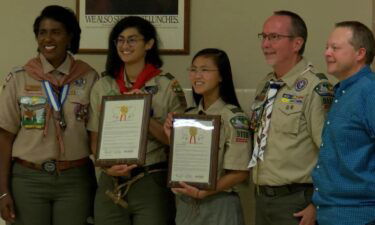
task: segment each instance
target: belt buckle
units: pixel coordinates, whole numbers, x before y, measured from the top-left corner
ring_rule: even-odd
[[[46,172],[51,174],[55,172],[56,170],[56,161],[54,160],[47,160],[49,161],[44,161],[46,162],[42,163],[42,169]]]
[[[271,187],[264,186],[266,187],[264,188],[266,196],[271,197],[275,197],[273,196],[277,195],[276,191]]]

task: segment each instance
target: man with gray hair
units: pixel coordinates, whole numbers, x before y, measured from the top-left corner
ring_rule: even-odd
[[[334,90],[335,97],[325,123],[322,138],[318,162],[313,172],[313,179],[315,187],[313,201],[317,208],[319,225],[356,225],[375,224],[375,76],[370,67],[374,57],[374,38],[371,30],[361,23],[356,21],[346,21],[337,23],[327,42],[325,53],[328,73],[336,77],[339,81]]]
[[[315,208],[311,203],[313,189],[311,173],[316,163],[321,139],[321,133],[327,111],[332,100],[331,85],[324,74],[317,72],[313,66],[303,56],[307,35],[307,29],[305,23],[299,15],[289,11],[278,11],[268,18],[264,24],[262,33],[258,35],[261,40],[261,47],[267,63],[273,68],[273,72],[269,73],[258,85],[255,99],[252,105],[251,129],[254,133],[254,148],[249,167],[253,169],[253,180],[256,186],[256,225],[315,225]]]

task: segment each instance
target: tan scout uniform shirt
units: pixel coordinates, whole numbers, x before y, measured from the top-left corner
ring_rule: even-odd
[[[152,101],[152,118],[163,124],[169,112],[174,112],[183,113],[186,107],[186,102],[183,91],[177,81],[173,76],[169,74],[159,75],[148,81],[142,89],[145,92],[153,94]],[[88,131],[98,132],[100,113],[100,108],[102,96],[115,95],[120,95],[119,89],[115,80],[109,76],[103,76],[94,86],[91,94],[90,103],[90,117],[88,125]],[[148,138],[146,158],[146,166],[161,162],[167,161],[166,151],[168,147],[160,142],[149,134]],[[130,84],[130,82],[126,82],[126,84]]]
[[[294,183],[312,183],[311,172],[317,161],[319,147],[321,142],[321,133],[327,110],[332,100],[332,87],[328,82],[327,78],[322,74],[317,74],[306,60],[302,59],[295,67],[280,79],[286,83],[278,92],[273,107],[267,141],[263,161],[259,160],[253,171],[253,179],[255,184],[260,185],[269,185],[276,186]],[[272,79],[277,80],[273,73],[270,73],[262,80],[257,88],[256,98],[252,106],[251,128],[258,121],[261,115],[257,115],[256,107],[257,108],[264,103],[266,94],[264,90],[266,83]],[[254,141],[256,138],[256,130]]]
[[[39,164],[47,160],[54,159],[58,159],[59,151],[59,147],[56,135],[54,122],[52,117],[46,122],[46,108],[48,103],[48,99],[42,84],[42,82],[36,80],[29,76],[24,69],[21,67],[7,76],[0,99],[0,127],[9,132],[17,135],[13,144],[12,156],[25,160]],[[67,126],[62,135],[65,147],[65,154],[60,157],[59,160],[75,160],[83,158],[90,154],[86,126],[90,91],[92,86],[98,75],[93,69],[86,75],[70,84],[69,93],[63,106],[63,110],[64,116]],[[50,72],[57,76],[66,76],[69,72],[71,61],[69,57],[55,70],[41,54],[40,56],[42,65],[45,73]],[[44,126],[48,126],[48,133],[44,137]]]
[[[202,104],[201,104],[196,108],[188,110],[187,114],[198,114],[201,112],[208,115],[221,115],[221,120],[220,137],[218,161],[218,171],[217,180],[225,174],[225,170],[239,170],[244,171],[248,170],[247,166],[250,158],[250,145],[249,124],[248,117],[241,109],[236,106],[225,103],[220,97],[219,99],[206,110],[204,110]]]

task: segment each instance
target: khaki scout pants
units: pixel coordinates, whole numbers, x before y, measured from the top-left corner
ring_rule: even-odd
[[[293,214],[302,210],[308,206],[311,202],[313,187],[291,193],[286,193],[278,195],[268,195],[264,193],[257,193],[256,189],[255,198],[256,202],[255,206],[256,216],[256,225],[299,225],[300,219],[293,216]]]
[[[175,203],[173,193],[166,187],[167,181],[167,172],[157,172],[155,173],[147,174],[142,178],[134,183],[131,187],[125,199],[129,206],[127,209],[117,205],[105,194],[106,190],[113,190],[114,187],[112,178],[104,173],[102,173],[99,180],[99,184],[95,199],[95,204],[94,217],[95,225],[173,225],[175,216]]]
[[[92,164],[88,164],[78,168],[74,168],[61,172],[60,175],[54,174],[52,175],[42,171],[31,169],[15,163],[13,166],[11,181],[13,197],[15,205],[16,220],[15,225],[86,225],[88,217],[92,216],[94,195],[96,186],[94,168]]]
[[[222,192],[208,197],[202,200],[196,200],[190,197],[181,195],[177,196],[177,207],[176,224],[179,225],[245,225],[239,196],[235,193]]]

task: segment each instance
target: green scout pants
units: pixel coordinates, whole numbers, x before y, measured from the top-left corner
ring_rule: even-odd
[[[101,174],[99,181],[98,189],[96,194],[94,208],[94,217],[95,225],[173,225],[175,216],[175,203],[173,194],[166,185],[167,183],[167,172],[157,172],[149,174],[147,172],[144,177],[132,184],[124,200],[129,204],[128,208],[124,208],[114,203],[105,193],[108,190],[112,191],[114,188],[113,178],[104,173]]]
[[[205,198],[201,200],[197,200],[187,196],[183,195],[177,195],[177,207],[176,224],[179,225],[245,225],[244,221],[240,199],[237,193],[220,192],[214,195]]]
[[[301,190],[289,192],[290,193],[258,193],[256,189],[255,198],[256,202],[255,206],[256,216],[256,225],[299,225],[300,219],[293,216],[293,214],[302,210],[308,206],[311,202],[313,191],[313,187],[306,187]]]
[[[27,168],[14,162],[12,173],[11,182],[11,188],[15,205],[16,220],[15,225],[86,225],[88,218],[92,216],[93,208],[93,204],[96,186],[96,182],[94,168],[91,163],[85,165],[81,167],[69,169],[58,174],[49,174],[46,172]]]

